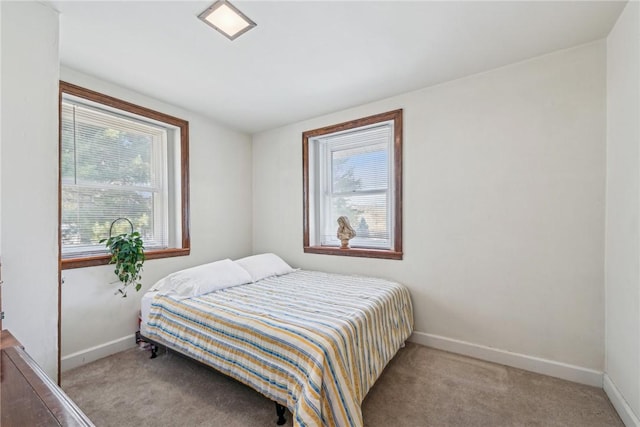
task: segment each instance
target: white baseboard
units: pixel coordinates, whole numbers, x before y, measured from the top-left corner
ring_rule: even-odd
[[[106,343],[65,356],[61,358],[61,371],[64,372],[102,358],[128,349],[134,347],[135,347],[135,335],[133,334]]]
[[[640,427],[640,420],[630,407],[617,387],[605,372],[604,377],[603,386],[604,390],[626,427]]]
[[[603,372],[555,361],[507,351],[458,340],[421,332],[414,332],[408,341],[434,348],[464,355],[529,371],[601,388],[603,387]]]

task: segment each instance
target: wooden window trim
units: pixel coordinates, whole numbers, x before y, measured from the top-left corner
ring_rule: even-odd
[[[173,248],[158,250],[145,251],[145,259],[155,259],[180,256],[186,256],[190,254],[190,221],[189,192],[189,125],[188,121],[143,107],[91,90],[67,82],[59,81],[59,111],[61,107],[63,93],[75,96],[104,105],[173,125],[180,129],[181,159],[181,225],[182,229],[181,248]],[[85,257],[60,259],[61,269],[73,269],[108,264],[111,256],[107,254]],[[61,172],[59,172],[59,192],[58,196],[59,214],[59,242],[61,234],[60,226],[62,191],[62,179]],[[61,132],[59,132],[59,150],[62,150]],[[59,114],[59,121],[61,121],[61,114]],[[61,129],[61,122],[58,128]]]
[[[303,132],[302,137],[303,153],[303,248],[306,253],[388,259],[400,260],[403,258],[402,241],[402,170],[403,110],[399,109],[338,124]],[[392,120],[394,123],[394,139],[393,143],[394,155],[394,183],[395,189],[393,205],[395,219],[394,230],[394,247],[389,250],[357,248],[342,249],[338,247],[328,246],[310,245],[310,216],[309,212],[310,202],[310,196],[309,185],[310,181],[309,154],[309,139],[314,137],[374,124]]]

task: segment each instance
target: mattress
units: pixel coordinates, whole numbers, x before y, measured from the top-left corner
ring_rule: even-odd
[[[413,315],[409,292],[405,286],[382,279],[298,270],[288,274],[181,300],[170,295],[146,294],[142,299],[143,335],[175,349],[244,383],[291,410],[295,426],[363,426],[361,403],[385,367],[412,332]]]
[[[140,317],[141,321],[140,330],[143,335],[147,336],[147,325],[146,327],[148,321],[152,303],[154,298],[158,295],[158,291],[149,291],[142,296],[141,303]]]

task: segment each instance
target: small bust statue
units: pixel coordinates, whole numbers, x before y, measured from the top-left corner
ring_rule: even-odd
[[[356,236],[356,232],[351,226],[349,220],[346,216],[340,216],[337,221],[339,225],[337,232],[337,237],[341,242],[341,249],[349,249],[349,240]]]

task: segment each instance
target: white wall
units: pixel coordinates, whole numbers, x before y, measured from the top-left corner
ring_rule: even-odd
[[[503,364],[543,363],[567,372],[555,374],[591,384],[601,384],[604,365],[604,309],[603,300],[605,141],[605,43],[599,41],[473,76],[254,135],[253,150],[254,252],[274,251],[291,264],[302,268],[382,276],[400,281],[409,287],[413,298],[418,341],[479,355],[504,356]],[[399,261],[303,254],[301,132],[398,108],[404,108],[404,260]]]
[[[131,336],[137,329],[137,317],[141,294],[154,283],[168,273],[195,265],[228,257],[235,258],[249,255],[251,251],[251,163],[251,138],[247,135],[226,129],[212,120],[72,70],[61,67],[61,80],[72,83],[181,118],[189,121],[190,149],[191,256],[145,261],[142,292],[129,292],[127,299],[113,296],[118,284],[111,283],[116,279],[111,265],[63,271],[64,280],[62,300],[62,346],[63,370],[82,364],[135,344]]]
[[[640,195],[640,9],[638,1],[628,3],[607,39],[607,148],[606,259],[606,346],[605,389],[627,425],[639,425],[640,409]]]
[[[2,107],[0,103],[0,192],[1,194],[2,170],[1,163],[2,139]],[[1,231],[2,217],[2,199],[0,196],[0,264],[1,266],[1,261],[2,235]],[[0,77],[2,70],[2,56],[0,53]],[[2,89],[1,76],[0,79],[0,99],[2,99]],[[0,7],[0,29],[1,29],[2,15],[2,7]],[[0,307],[1,305],[1,282],[0,284]],[[0,31],[0,46],[1,44],[2,37],[1,34],[1,30]],[[0,274],[1,277],[1,271]]]
[[[1,27],[2,83],[1,181],[2,211],[1,215],[2,243],[2,302],[6,317],[2,325],[11,331],[51,378],[57,378],[58,230],[58,165],[56,160],[58,155],[58,30],[59,26],[58,15],[53,9],[36,2],[2,2]]]

